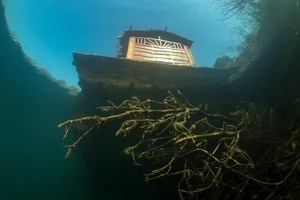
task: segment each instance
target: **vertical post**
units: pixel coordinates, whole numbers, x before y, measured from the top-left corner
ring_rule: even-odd
[[[127,53],[126,58],[131,59],[133,58],[134,52],[135,39],[137,38],[133,37],[130,37],[129,39]]]
[[[185,52],[189,60],[190,66],[195,67],[195,63],[192,55],[188,47],[184,45],[183,44]]]
[[[162,37],[158,36],[160,47],[162,46],[161,38]]]

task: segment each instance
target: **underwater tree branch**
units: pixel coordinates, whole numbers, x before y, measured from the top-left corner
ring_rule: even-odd
[[[161,102],[148,99],[143,101],[134,96],[131,100],[124,100],[120,105],[116,105],[109,100],[107,106],[102,106],[97,109],[111,113],[105,117],[96,115],[77,119],[69,120],[58,125],[58,127],[66,126],[64,137],[65,140],[72,125],[86,121],[95,121],[94,125],[80,136],[73,144],[64,146],[68,151],[65,157],[68,158],[73,150],[83,139],[89,135],[99,133],[98,128],[106,122],[116,120],[122,120],[122,123],[116,132],[116,136],[122,135],[125,137],[133,134],[140,139],[138,142],[124,149],[124,153],[131,156],[134,164],[141,165],[146,161],[152,161],[153,165],[153,170],[149,173],[145,174],[146,181],[153,180],[167,176],[181,176],[181,180],[178,184],[178,190],[181,200],[186,195],[192,196],[221,186],[228,187],[233,190],[245,190],[252,180],[258,184],[269,186],[278,186],[285,182],[295,171],[300,162],[300,159],[298,159],[281,182],[264,181],[258,180],[253,170],[257,169],[261,166],[264,171],[264,163],[258,159],[254,160],[251,154],[246,151],[241,145],[249,138],[254,137],[255,141],[258,145],[262,140],[256,138],[261,137],[260,133],[266,133],[260,130],[265,117],[272,117],[265,109],[261,112],[251,103],[242,102],[243,106],[237,108],[237,110],[227,115],[223,115],[212,109],[207,105],[194,106],[178,91],[179,97],[168,91],[169,95]],[[237,182],[230,179],[231,172],[239,177]],[[284,144],[291,144],[291,139]],[[295,157],[299,158],[296,153],[294,153]],[[241,192],[236,196],[242,196]],[[257,135],[253,137],[255,131]]]

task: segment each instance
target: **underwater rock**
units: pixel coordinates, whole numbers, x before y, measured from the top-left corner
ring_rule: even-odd
[[[228,56],[223,56],[218,58],[217,58],[213,66],[214,68],[219,69],[223,69],[232,67],[234,63],[234,58],[232,58]]]

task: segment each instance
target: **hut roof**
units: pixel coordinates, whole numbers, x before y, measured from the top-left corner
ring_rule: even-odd
[[[159,35],[161,39],[180,43],[190,48],[192,46],[193,42],[193,41],[175,34],[166,31],[160,30],[126,30],[128,31],[124,31],[124,32],[120,39],[120,45],[124,46],[123,47],[123,55],[125,55],[127,54],[128,44],[129,37],[141,37],[158,38]]]

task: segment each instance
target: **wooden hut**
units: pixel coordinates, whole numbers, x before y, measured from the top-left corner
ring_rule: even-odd
[[[116,37],[119,40],[118,45],[118,56],[123,57],[128,59],[139,60],[154,62],[159,62],[166,63],[174,65],[189,66],[195,67],[195,62],[190,51],[190,48],[193,42],[192,41],[172,33],[166,31],[158,30],[136,30],[132,31],[124,31],[123,36]]]

